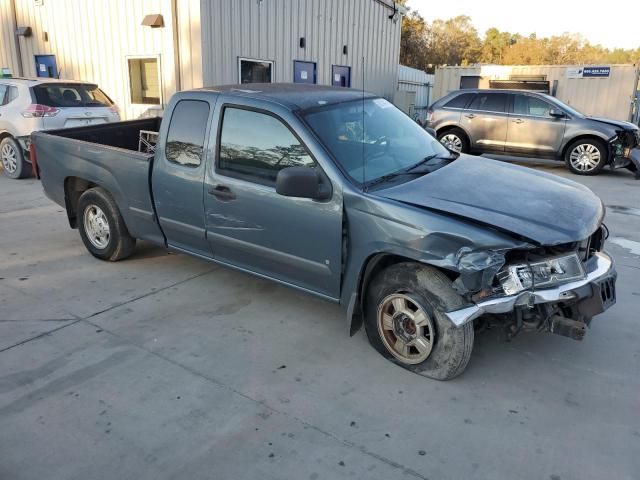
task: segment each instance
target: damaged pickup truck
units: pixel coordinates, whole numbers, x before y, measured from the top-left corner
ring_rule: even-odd
[[[475,326],[489,321],[506,329],[510,336],[525,330],[551,332],[581,340],[592,318],[614,304],[616,272],[611,258],[602,250],[607,236],[602,202],[589,189],[560,177],[496,161],[451,152],[385,99],[349,89],[305,85],[259,84],[201,89],[174,94],[163,119],[149,119],[34,133],[32,154],[47,197],[65,207],[71,228],[77,228],[88,251],[97,258],[114,262],[132,254],[139,238],[285,284],[343,305],[352,335],[364,324],[369,341],[382,355],[409,370],[443,381],[461,374],[471,357]]]

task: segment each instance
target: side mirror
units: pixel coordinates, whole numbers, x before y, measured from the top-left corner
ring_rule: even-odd
[[[436,130],[430,127],[425,127],[425,129],[432,137],[437,139],[437,135]]]
[[[316,170],[310,167],[298,166],[282,168],[278,173],[276,179],[276,192],[281,195],[290,197],[305,198],[320,200],[328,199],[331,193],[327,187],[321,183],[321,179]]]
[[[553,108],[549,110],[549,114],[551,117],[558,118],[563,118],[565,117],[565,113],[562,111],[558,109]]]

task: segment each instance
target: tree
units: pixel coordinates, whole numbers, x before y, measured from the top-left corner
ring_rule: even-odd
[[[464,65],[476,63],[511,64],[557,64],[640,63],[640,47],[636,49],[607,49],[599,45],[594,45],[579,34],[564,33],[560,35],[542,38],[538,38],[535,33],[526,37],[516,33],[502,32],[495,28],[488,29],[481,40],[469,16],[459,16],[444,20],[435,20],[430,24],[416,12],[412,11],[403,19],[400,58],[402,64],[425,70],[431,70],[433,65]]]
[[[428,62],[427,57],[427,25],[425,21],[417,12],[411,11],[402,21],[401,43],[400,52],[400,63],[412,67],[426,70]]]

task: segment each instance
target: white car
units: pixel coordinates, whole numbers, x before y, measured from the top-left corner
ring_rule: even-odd
[[[120,121],[118,108],[108,96],[96,85],[91,83],[44,78],[31,79],[19,78],[0,78],[0,157],[5,175],[11,178],[23,178],[32,174],[29,158],[30,134],[35,131],[65,128]]]

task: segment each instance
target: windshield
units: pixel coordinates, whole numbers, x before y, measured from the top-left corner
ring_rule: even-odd
[[[354,183],[361,185],[373,182],[388,175],[409,169],[428,157],[450,157],[451,153],[415,122],[386,100],[378,98],[341,103],[310,111],[303,115],[306,121]]]
[[[72,107],[111,107],[113,103],[106,94],[95,85],[87,84],[72,84],[52,83],[37,86],[33,88],[36,98],[36,102],[39,104],[57,108]]]

